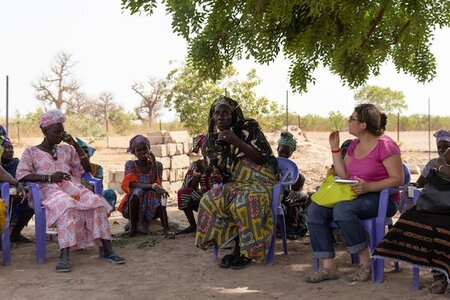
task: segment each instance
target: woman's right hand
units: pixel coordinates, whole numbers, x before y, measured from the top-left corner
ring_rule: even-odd
[[[339,149],[340,141],[339,131],[332,131],[329,136],[329,143],[331,147],[331,149]]]
[[[58,171],[58,172],[53,173],[51,176],[51,182],[58,183],[62,182],[64,180],[69,180],[71,179],[71,175],[67,173]]]
[[[169,196],[168,192],[161,186],[159,184],[155,183],[153,184],[153,188],[157,193],[167,197]]]

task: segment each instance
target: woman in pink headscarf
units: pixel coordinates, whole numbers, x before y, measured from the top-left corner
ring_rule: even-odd
[[[69,256],[69,249],[80,249],[102,244],[104,248],[104,258],[108,261],[115,264],[125,264],[125,259],[116,254],[113,250],[110,242],[111,238],[108,216],[112,208],[104,198],[93,193],[81,185],[80,180],[84,171],[90,171],[90,165],[88,157],[72,137],[64,131],[63,125],[65,118],[59,109],[54,109],[46,113],[41,117],[39,125],[44,135],[44,140],[39,145],[28,147],[24,151],[16,172],[17,178],[21,181],[38,183],[43,196],[42,203],[46,209],[46,216],[47,226],[57,225],[59,247],[61,251],[60,258],[56,266],[56,272],[67,272],[71,271]],[[62,140],[67,143],[61,145]]]

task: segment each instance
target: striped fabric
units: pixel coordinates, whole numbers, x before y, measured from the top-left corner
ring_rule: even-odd
[[[450,267],[450,215],[442,215],[417,212],[415,206],[401,215],[400,219],[396,223],[386,235],[382,241],[376,248],[373,253],[373,257],[381,257],[408,262],[414,265],[425,267],[444,272],[449,279]]]

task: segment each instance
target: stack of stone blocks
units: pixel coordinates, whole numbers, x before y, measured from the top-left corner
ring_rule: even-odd
[[[192,142],[191,137],[187,131],[157,131],[155,132],[149,132],[147,135],[151,144],[151,150],[157,160],[163,164],[162,183],[163,188],[171,193],[176,193],[181,188],[184,177],[190,165],[191,161],[190,153]],[[121,184],[124,174],[124,170],[118,171],[109,171],[109,179],[108,188],[113,188],[117,193],[122,193]],[[194,160],[198,159],[198,155],[191,158]]]

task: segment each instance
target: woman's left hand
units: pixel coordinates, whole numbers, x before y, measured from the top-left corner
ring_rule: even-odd
[[[362,179],[357,177],[354,178],[357,180],[358,180],[358,182],[354,184],[351,185],[353,191],[358,195],[364,194],[368,192],[369,192],[368,185],[369,184]]]
[[[224,130],[220,132],[219,131],[218,139],[226,142],[230,144],[235,144],[238,139],[239,141],[239,139],[234,132],[228,129],[229,130]]]

